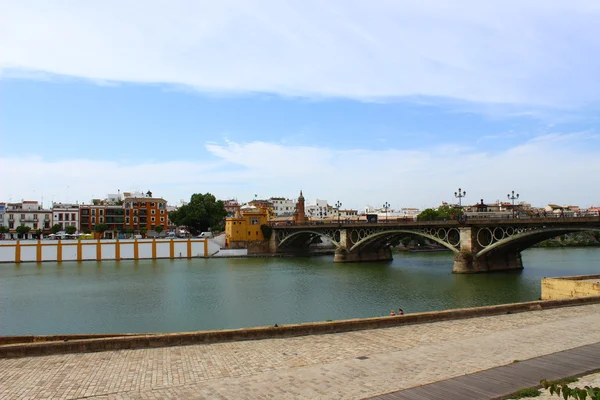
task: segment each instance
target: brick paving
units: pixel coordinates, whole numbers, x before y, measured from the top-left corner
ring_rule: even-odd
[[[0,399],[162,399],[360,399],[425,384],[555,352],[600,342],[600,304],[583,306],[364,331],[292,338],[163,348],[60,355],[0,360]]]

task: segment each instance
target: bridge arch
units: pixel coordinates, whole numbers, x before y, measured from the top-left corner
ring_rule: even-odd
[[[493,243],[485,247],[474,255],[477,258],[495,250],[508,249],[513,249],[521,251],[531,247],[543,241],[565,234],[588,231],[600,231],[600,228],[572,227],[552,227],[541,229],[524,231],[520,233],[516,233]]]
[[[361,239],[352,245],[352,246],[349,250],[352,252],[361,248],[366,247],[374,243],[379,243],[384,242],[394,236],[401,234],[410,234],[424,237],[444,246],[457,254],[460,250],[460,231],[456,228],[451,228],[444,232],[446,232],[443,239],[435,235],[434,231],[439,232],[441,229],[434,229],[429,232],[424,230],[392,229],[379,231],[371,234]],[[448,240],[449,234],[447,234],[451,231],[456,235],[454,239]]]
[[[279,245],[277,246],[281,247],[294,241],[295,240],[304,236],[318,236],[330,240],[336,247],[340,247],[340,235],[339,230],[326,231],[322,231],[312,230],[308,229],[308,230],[295,231],[292,233],[287,234],[280,238]]]

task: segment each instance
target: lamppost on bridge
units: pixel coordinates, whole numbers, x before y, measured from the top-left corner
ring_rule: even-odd
[[[340,224],[340,216],[341,218],[340,208],[342,205],[342,203],[338,200],[335,205],[337,209],[338,217],[338,224]]]
[[[514,219],[515,209],[514,211],[515,200],[519,198],[519,194],[517,192],[516,196],[514,191],[515,190],[511,191],[511,194],[507,194],[507,198],[511,200],[512,200],[512,216]]]
[[[385,211],[385,220],[387,224],[387,211],[390,207],[390,204],[387,202],[386,201],[383,205],[383,207]]]
[[[457,197],[459,201],[459,209],[462,215],[462,198],[466,196],[466,191],[462,191],[461,187],[457,190],[459,191],[454,193],[456,199]]]

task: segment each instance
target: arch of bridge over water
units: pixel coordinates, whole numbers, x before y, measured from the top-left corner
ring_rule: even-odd
[[[398,244],[406,234],[418,235],[440,244],[454,252],[453,273],[473,273],[503,270],[522,270],[521,251],[526,249],[542,241],[561,235],[581,231],[600,231],[600,217],[570,217],[565,218],[496,219],[456,221],[395,221],[388,223],[356,223],[304,225],[272,225],[273,233],[270,240],[270,247],[272,252],[307,252],[310,244],[319,236],[329,239],[336,247],[334,262],[351,262],[392,260],[392,247]]]

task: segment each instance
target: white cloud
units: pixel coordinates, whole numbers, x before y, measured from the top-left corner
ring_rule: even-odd
[[[387,201],[395,208],[412,206],[421,207],[437,206],[442,201],[453,201],[453,194],[459,186],[467,191],[466,203],[504,199],[512,189],[521,194],[521,199],[539,206],[549,203],[588,205],[600,203],[600,187],[594,183],[600,172],[600,160],[592,149],[596,148],[599,137],[584,133],[551,134],[536,138],[503,152],[488,154],[465,148],[440,147],[431,149],[345,150],[304,146],[290,146],[263,142],[206,144],[208,151],[219,158],[219,162],[210,164],[190,161],[170,162],[142,165],[126,165],[113,162],[78,160],[51,162],[37,157],[0,159],[0,169],[11,172],[0,177],[0,188],[5,200],[38,199],[43,195],[47,203],[53,195],[56,201],[88,201],[92,196],[101,197],[118,189],[125,191],[134,189],[149,190],[173,203],[189,198],[193,192],[210,192],[221,198],[235,197],[242,201],[249,201],[256,193],[261,197],[280,196],[295,197],[301,188],[308,200],[327,199],[332,204],[339,200],[346,206],[362,209],[366,204],[377,205]]]
[[[158,82],[190,86],[208,91],[265,92],[293,95],[369,98],[421,95],[448,97],[480,102],[501,102],[521,104],[575,105],[599,100],[599,81],[600,3],[594,0],[569,1],[467,0],[452,2],[439,0],[409,1],[382,0],[374,1],[311,0],[292,2],[273,0],[239,1],[157,0],[144,2],[108,0],[99,2],[50,2],[39,0],[3,1],[0,22],[0,66],[8,74],[24,69],[92,79],[96,81]]]

